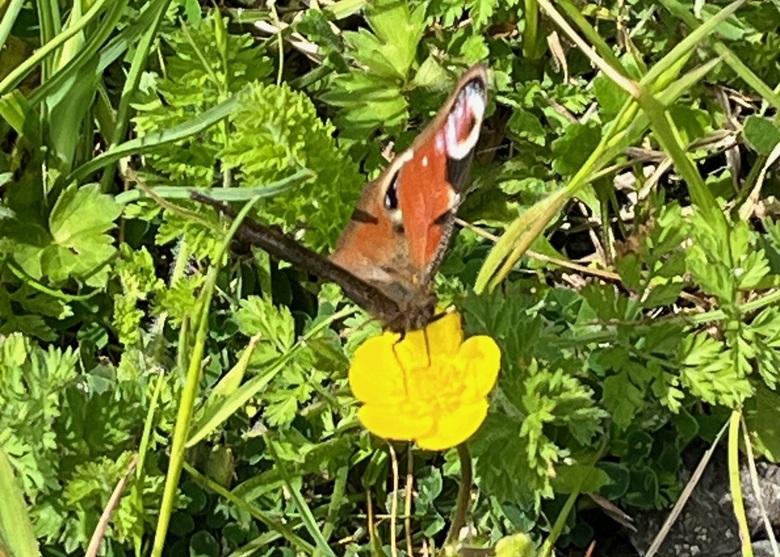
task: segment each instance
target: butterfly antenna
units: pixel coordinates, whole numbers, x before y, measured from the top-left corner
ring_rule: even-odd
[[[404,391],[407,396],[409,395],[408,383],[407,378],[407,371],[404,367],[396,348],[397,346],[405,336],[405,331],[401,333],[401,338],[393,344],[392,349],[396,360],[398,364],[402,371],[403,383],[404,387]]]
[[[427,366],[430,367],[431,365],[431,356],[429,340],[427,332],[427,328],[423,328],[422,333],[423,331],[423,336],[425,345],[427,362]]]

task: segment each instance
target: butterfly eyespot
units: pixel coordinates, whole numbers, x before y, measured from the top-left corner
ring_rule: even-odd
[[[396,211],[398,208],[398,191],[397,193],[398,172],[396,172],[393,177],[385,193],[384,200],[384,205],[387,210],[392,211]]]

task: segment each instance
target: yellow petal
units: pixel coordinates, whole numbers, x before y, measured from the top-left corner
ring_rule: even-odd
[[[406,398],[406,391],[403,372],[393,351],[397,336],[393,334],[383,334],[367,339],[355,352],[349,370],[349,382],[353,395],[362,402],[378,402],[387,403],[398,402]]]
[[[460,314],[456,312],[451,312],[430,323],[425,329],[432,355],[451,355],[457,352],[463,340],[463,334]]]
[[[501,352],[494,340],[488,336],[475,336],[469,338],[462,344],[458,353],[457,364],[470,388],[469,392],[476,397],[485,397],[492,389],[496,382],[501,362]]]
[[[366,404],[358,410],[358,418],[365,428],[379,437],[396,440],[412,440],[419,436],[428,434],[433,426],[433,417],[429,415],[411,415],[403,411],[398,405],[386,404]]]
[[[430,450],[443,450],[457,445],[467,440],[480,426],[487,415],[488,405],[487,401],[483,399],[475,403],[461,406],[452,412],[437,417],[435,428],[429,434],[415,437],[416,443],[420,448]]]
[[[403,367],[408,371],[430,365],[431,359],[446,355],[454,355],[458,350],[463,338],[460,316],[457,312],[451,312],[427,325],[424,330],[409,331],[401,341],[396,345],[395,350]]]

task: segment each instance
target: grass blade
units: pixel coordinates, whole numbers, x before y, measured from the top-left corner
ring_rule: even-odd
[[[712,443],[702,457],[675,504],[643,557],[654,557],[660,548],[668,533],[679,516],[699,481],[725,432],[730,425],[727,421],[719,431]]]
[[[666,86],[682,66],[685,57],[690,55],[693,42],[684,49],[678,49],[675,57],[670,57],[671,52],[661,60],[666,64],[654,72],[654,79],[647,79],[655,67],[639,82],[644,104],[651,106],[651,113],[644,111],[638,114],[639,106],[632,97],[626,100],[615,118],[604,126],[600,142],[580,169],[569,181],[564,189],[539,202],[515,220],[494,246],[480,269],[474,288],[477,293],[495,288],[507,275],[565,203],[582,187],[590,182],[595,174],[632,142],[640,137],[651,123],[658,131],[665,146],[671,149],[670,156],[696,196],[697,204],[708,206],[714,200],[687,154],[675,137],[673,126],[663,110],[707,74],[709,70],[719,63],[720,59],[713,60],[693,70]],[[741,5],[742,0],[738,0],[716,15],[722,21]],[[588,48],[586,54],[595,64],[597,59],[600,67],[608,64]],[[540,4],[549,14],[557,13],[547,0],[540,0]],[[646,87],[654,88],[665,87],[657,98],[650,96]],[[709,21],[707,28],[696,35],[700,39],[715,28]],[[614,78],[615,71],[610,71],[609,77]],[[576,35],[570,27],[566,26],[570,33]],[[629,81],[621,76],[620,81]]]
[[[733,410],[729,422],[728,453],[728,460],[729,482],[733,508],[736,520],[738,524],[742,555],[744,557],[753,557],[752,547],[750,537],[750,531],[744,506],[740,474],[739,461],[739,444],[741,421],[742,413],[738,410]],[[757,498],[760,495],[756,493]]]
[[[34,106],[53,96],[52,104],[60,102],[59,96],[63,96],[72,88],[82,87],[91,81],[90,76],[78,75],[91,61],[95,61],[97,53],[115,29],[121,18],[126,6],[126,0],[121,0],[111,5],[105,17],[100,22],[97,32],[91,35],[88,41],[84,45],[80,46],[76,54],[30,95],[29,100],[30,104]],[[87,69],[87,73],[94,75],[96,79],[103,78],[102,74],[95,73],[94,66]]]
[[[660,102],[646,91],[642,91],[639,101],[643,110],[650,120],[654,135],[663,149],[671,158],[675,167],[687,184],[693,203],[703,209],[720,213],[717,203],[713,195],[709,190],[690,157],[680,143],[673,127],[673,123]]]
[[[146,67],[148,56],[154,40],[157,35],[160,23],[168,8],[171,0],[158,0],[152,4],[151,18],[152,22],[137,45],[126,81],[125,81],[116,115],[113,133],[110,139],[110,146],[114,146],[120,143],[125,137],[130,115],[130,104],[140,82],[143,71]],[[113,180],[114,172],[113,162],[105,168],[101,183],[101,191],[107,191],[109,183]]]
[[[607,61],[607,63],[626,77],[630,77],[630,75],[610,47],[582,14],[581,9],[573,4],[568,0],[558,0],[556,3],[566,15],[579,29],[582,33],[594,46],[598,54]]]
[[[96,71],[101,76],[106,68],[117,60],[125,52],[132,46],[136,44],[141,36],[154,24],[154,20],[156,16],[156,4],[150,3],[145,6],[143,11],[128,25],[115,34],[100,52]]]
[[[23,0],[11,0],[7,7],[0,23],[0,50],[2,50],[25,1]]]
[[[780,557],[780,548],[776,539],[771,521],[768,515],[761,492],[761,487],[759,481],[750,435],[747,424],[743,416],[741,416],[741,424],[742,436],[746,454],[751,485],[755,498],[757,502],[762,520],[772,551],[773,557]]]
[[[743,63],[739,57],[721,41],[715,41],[712,47],[715,51],[737,75],[758,93],[770,104],[777,110],[780,110],[780,96],[747,66]],[[671,13],[676,17],[682,19],[687,26],[692,29],[696,29],[700,24],[693,14],[689,12],[686,6],[676,0],[661,0],[661,4]]]
[[[0,540],[4,540],[11,555],[15,557],[36,557],[40,555],[37,542],[29,518],[22,493],[15,479],[13,469],[5,452],[0,446],[0,502]],[[3,548],[0,544],[0,554]]]
[[[302,169],[289,176],[262,186],[233,188],[189,188],[177,186],[160,186],[143,189],[138,188],[126,191],[116,196],[114,200],[122,205],[143,199],[152,199],[156,198],[190,200],[193,192],[202,194],[223,202],[247,201],[254,198],[260,198],[271,197],[282,193],[290,189],[297,183],[302,180],[315,177],[310,169]]]
[[[262,523],[272,531],[288,540],[291,544],[306,555],[311,555],[314,551],[314,547],[298,535],[286,525],[278,521],[232,493],[216,482],[201,474],[190,465],[186,461],[183,465],[184,470],[193,477],[195,481],[228,501],[240,509],[243,510]]]
[[[240,92],[226,100],[185,122],[161,132],[153,133],[118,144],[90,161],[73,170],[64,180],[66,184],[76,180],[80,180],[103,167],[124,157],[135,154],[145,153],[159,146],[190,137],[204,130],[228,116],[238,105],[242,94]]]
[[[288,351],[271,364],[264,373],[256,375],[239,388],[228,395],[218,406],[214,407],[213,414],[209,414],[198,426],[187,442],[186,447],[192,447],[212,432],[258,393],[284,368],[285,364],[303,348],[311,338],[327,327],[334,321],[344,318],[355,312],[354,308],[349,307],[343,309],[317,324],[297,341]]]
[[[164,549],[168,528],[173,510],[186,450],[186,441],[190,425],[190,421],[197,393],[205,344],[208,333],[208,315],[219,270],[233,236],[257,199],[253,199],[246,203],[231,224],[207,277],[201,296],[200,312],[195,341],[193,345],[184,385],[181,392],[170,452],[170,458],[151,556],[159,557]],[[179,350],[186,350],[186,345],[180,345]]]
[[[274,461],[275,467],[279,472],[287,490],[300,514],[305,527],[314,540],[317,547],[321,554],[330,557],[335,557],[335,553],[332,551],[319,528],[309,506],[298,489],[291,482],[285,466],[280,460],[275,449],[273,441],[268,440],[267,445],[270,453]]]
[[[689,54],[698,44],[701,41],[714,32],[717,26],[733,14],[747,0],[736,0],[721,10],[716,14],[701,25],[696,28],[651,68],[645,76],[641,79],[640,84],[644,86],[653,86],[657,79],[680,60]]]
[[[0,83],[0,96],[4,95],[19,84],[34,68],[68,40],[79,32],[98,15],[111,0],[97,0],[84,15],[65,30],[57,35],[50,41],[37,50],[33,55],[11,71]]]

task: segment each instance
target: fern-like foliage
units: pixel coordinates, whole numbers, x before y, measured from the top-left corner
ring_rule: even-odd
[[[25,496],[31,503],[31,517],[38,537],[69,552],[86,546],[116,482],[126,473],[146,411],[144,399],[149,395],[146,378],[136,374],[123,380],[109,367],[99,366],[86,375],[77,370],[79,353],[71,349],[41,348],[20,334],[16,333],[0,339],[0,445],[8,456],[20,480]],[[159,496],[162,478],[158,470],[150,469],[140,487],[142,493],[135,497],[126,497],[108,530],[117,540],[124,541],[141,532],[145,504],[152,504]]]
[[[161,131],[186,121],[240,91],[249,84],[261,81],[270,75],[272,68],[269,60],[250,35],[226,34],[226,21],[212,15],[191,26],[184,26],[164,36],[168,54],[159,74],[147,74],[145,95],[133,106],[139,112],[134,119],[136,132],[140,135]],[[147,158],[147,163],[172,183],[185,186],[208,186],[219,179],[218,155],[229,140],[230,134],[225,125],[217,125],[194,137],[155,149]]]
[[[291,230],[300,230],[302,242],[317,250],[332,248],[340,230],[346,222],[363,180],[358,168],[339,147],[334,139],[335,129],[330,123],[321,121],[309,97],[284,85],[280,86],[264,83],[271,70],[270,62],[251,36],[226,34],[224,21],[218,17],[211,17],[192,27],[184,27],[166,37],[172,51],[165,59],[164,71],[150,80],[156,87],[156,92],[148,91],[146,102],[137,104],[136,130],[141,135],[161,131],[180,123],[235,94],[241,94],[240,106],[226,120],[195,137],[156,149],[147,159],[148,167],[167,182],[183,186],[209,186],[258,187],[286,177],[302,169],[310,169],[315,177],[307,183],[261,204],[258,210],[264,220]],[[203,228],[175,215],[167,214],[157,239],[161,243],[186,238],[190,252],[203,256],[213,248],[203,243]]]
[[[333,138],[336,129],[330,123],[321,121],[312,102],[303,94],[292,90],[288,85],[255,85],[249,88],[239,110],[232,116],[233,135],[219,154],[224,168],[234,170],[241,185],[256,186],[286,177],[303,168],[313,171],[315,177],[305,185],[272,198],[262,204],[259,210],[265,219],[290,229],[303,228],[302,240],[315,249],[333,247],[338,234],[348,219],[360,189],[362,179],[357,167],[339,148]]]

